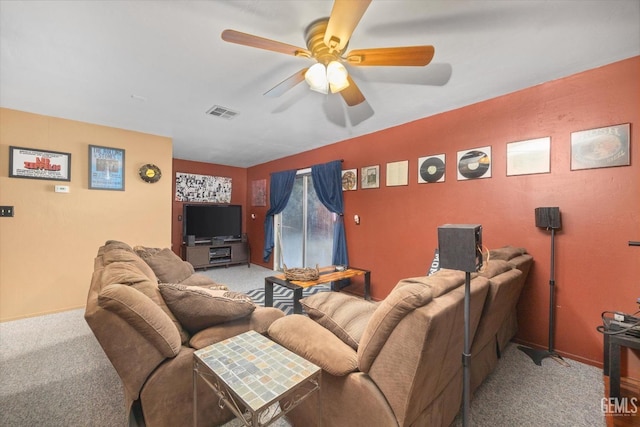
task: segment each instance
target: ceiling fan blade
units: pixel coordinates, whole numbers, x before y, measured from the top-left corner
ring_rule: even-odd
[[[365,97],[364,96],[353,80],[349,75],[347,78],[349,82],[349,86],[346,88],[339,92],[342,96],[348,106],[354,106],[359,104],[365,101]]]
[[[295,86],[301,82],[305,80],[305,74],[308,69],[308,67],[297,72],[281,82],[274,87],[268,91],[264,93],[265,96],[274,97],[278,97]]]
[[[371,0],[335,0],[324,37],[325,44],[332,50],[340,52],[345,48],[354,30],[371,2]]]
[[[306,49],[280,42],[241,32],[228,29],[222,32],[221,36],[224,41],[228,42],[262,49],[286,54],[296,56],[311,57],[311,53]]]
[[[347,55],[347,61],[350,65],[357,66],[423,66],[429,64],[433,58],[434,54],[434,46],[419,46],[399,47],[383,48],[361,49],[350,51]]]

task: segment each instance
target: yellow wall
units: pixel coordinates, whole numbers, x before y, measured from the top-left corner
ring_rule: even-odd
[[[9,320],[84,307],[93,268],[93,260],[99,246],[109,239],[121,240],[133,245],[169,247],[171,242],[172,140],[168,138],[0,108],[0,205],[11,205],[15,207],[15,216],[11,218],[0,218],[0,321]],[[71,153],[71,181],[57,181],[8,177],[9,167],[9,146],[41,149]],[[125,149],[125,191],[88,190],[88,148],[89,144]],[[145,183],[137,175],[138,168],[147,163],[157,164],[163,172],[162,180],[154,184]],[[54,193],[55,184],[70,186],[70,193]]]

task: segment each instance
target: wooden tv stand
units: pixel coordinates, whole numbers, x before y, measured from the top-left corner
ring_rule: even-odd
[[[192,264],[194,268],[208,268],[220,266],[228,267],[229,265],[242,264],[246,264],[250,268],[250,249],[248,241],[236,241],[214,242],[197,243],[193,246],[183,245],[182,250],[183,259]]]

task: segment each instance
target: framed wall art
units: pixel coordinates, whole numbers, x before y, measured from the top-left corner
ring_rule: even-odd
[[[509,143],[507,145],[507,176],[546,173],[550,173],[550,147],[551,137],[540,138]]]
[[[418,183],[428,183],[445,182],[445,163],[446,155],[444,154],[422,157],[418,159]]]
[[[621,166],[626,166],[630,165],[630,123],[576,132],[571,133],[571,170],[575,170]]]
[[[351,169],[347,170],[342,170],[342,187],[343,191],[350,191],[357,190],[357,169]]]
[[[465,180],[485,178],[490,178],[492,170],[491,165],[491,146],[476,148],[478,149],[466,150],[457,152],[457,159],[458,163],[457,167],[458,171],[458,180]]]
[[[361,168],[361,188],[364,189],[379,188],[380,182],[380,165],[374,165]]]
[[[70,175],[71,171],[70,167],[71,157],[70,153],[10,146],[9,149],[9,177],[52,180],[61,181],[70,181]]]
[[[387,163],[386,172],[386,186],[404,186],[408,185],[408,160],[395,162]]]
[[[266,206],[266,179],[262,179],[260,180],[256,180],[252,181],[252,206]]]
[[[110,190],[124,191],[125,187],[125,173],[124,169],[125,161],[125,150],[116,148],[105,147],[101,146],[89,145],[89,189]]]

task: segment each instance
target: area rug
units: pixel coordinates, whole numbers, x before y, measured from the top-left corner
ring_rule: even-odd
[[[273,297],[274,307],[281,309],[286,315],[293,314],[293,291],[282,286],[275,285],[273,291]],[[256,305],[264,306],[264,287],[244,292],[251,297]],[[330,285],[318,285],[303,289],[303,298],[321,292],[331,291]]]

